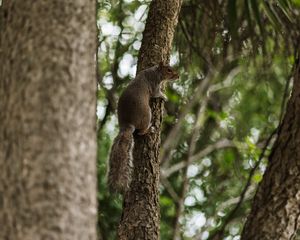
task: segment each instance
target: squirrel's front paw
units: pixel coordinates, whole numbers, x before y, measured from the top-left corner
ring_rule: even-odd
[[[152,125],[149,129],[149,133],[155,133],[155,127],[153,126]]]

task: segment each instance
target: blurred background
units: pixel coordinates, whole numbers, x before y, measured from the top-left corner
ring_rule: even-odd
[[[293,46],[293,29],[288,27],[296,20],[289,16],[288,12],[291,8],[299,15],[300,1],[270,1],[248,0],[239,1],[233,0],[184,0],[175,34],[170,64],[179,70],[180,79],[169,84],[166,93],[169,101],[165,103],[160,153],[161,169],[160,203],[161,211],[161,239],[212,239],[218,232],[223,231],[227,240],[237,240],[250,207],[252,197],[266,167],[266,159],[274,139],[274,132],[282,118],[292,83],[291,74],[295,58]],[[135,76],[137,59],[150,1],[124,0],[97,0],[97,25],[99,30],[98,47],[98,104],[97,108],[98,130],[99,231],[103,240],[115,239],[115,232],[121,213],[122,199],[109,194],[106,183],[107,161],[111,144],[118,131],[116,115],[116,104],[121,92]]]

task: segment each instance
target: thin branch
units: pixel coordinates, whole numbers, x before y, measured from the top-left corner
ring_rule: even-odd
[[[210,61],[207,60],[199,50],[197,47],[195,47],[189,34],[186,29],[182,20],[179,20],[179,24],[182,30],[184,36],[187,41],[191,47],[193,51],[195,51],[200,58],[202,59],[209,69],[213,70],[214,68]]]
[[[191,157],[191,163],[196,161],[210,154],[216,150],[226,148],[235,147],[235,144],[231,141],[227,139],[223,139],[213,144],[208,146],[202,150],[192,156]],[[162,168],[162,172],[161,174],[162,178],[168,178],[169,176],[187,166],[185,162],[181,162],[174,165],[169,168]]]
[[[240,201],[240,196],[236,197],[235,197],[228,200],[222,203],[217,207],[217,211],[215,212],[223,211],[230,206],[236,204]],[[255,193],[256,187],[257,186],[251,185],[246,192],[244,199],[244,201],[250,199],[253,195],[254,191]]]
[[[236,67],[228,74],[224,81],[215,84],[210,86],[208,90],[208,95],[210,95],[212,93],[223,89],[232,86],[232,82],[233,80],[236,76],[238,74],[241,72],[241,68],[240,67]]]
[[[165,188],[176,204],[177,203],[179,202],[179,198],[178,194],[177,194],[172,186],[168,180],[169,179],[163,178],[162,177],[161,182],[162,184]]]
[[[186,159],[184,163],[185,163],[185,168],[183,174],[183,179],[182,188],[179,201],[177,204],[176,214],[175,219],[173,235],[173,240],[177,240],[179,239],[180,227],[179,219],[182,214],[183,214],[184,210],[184,200],[189,187],[188,170],[189,164],[190,166],[192,156],[194,153],[196,147],[197,139],[204,122],[204,114],[207,107],[207,98],[206,101],[202,102],[197,113],[197,116],[195,120],[195,124],[193,130],[193,131],[189,145],[187,158]]]
[[[110,115],[114,110],[114,108],[112,106],[111,101],[108,101],[108,104],[105,111],[104,116],[102,120],[99,119],[99,122],[97,128],[97,134],[99,137],[102,130]]]

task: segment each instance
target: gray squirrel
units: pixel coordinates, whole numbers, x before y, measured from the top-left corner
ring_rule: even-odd
[[[134,80],[130,83],[119,98],[117,111],[120,130],[112,145],[109,160],[108,185],[111,192],[117,192],[123,194],[128,190],[130,185],[133,166],[132,159],[132,154],[134,143],[133,134],[135,130],[138,135],[145,135],[151,130],[151,111],[149,103],[150,98],[163,98],[166,102],[167,98],[161,91],[161,84],[166,80],[173,80],[179,77],[178,73],[174,69],[167,65],[162,63],[146,69],[138,73]]]

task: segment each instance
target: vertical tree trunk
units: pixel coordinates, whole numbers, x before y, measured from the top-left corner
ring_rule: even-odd
[[[134,168],[133,179],[130,190],[124,197],[124,204],[122,216],[118,231],[118,237],[123,240],[132,239],[155,240],[159,239],[159,226],[160,222],[159,201],[159,177],[160,171],[158,158],[160,143],[160,132],[163,108],[162,100],[156,99],[151,101],[152,117],[152,124],[155,128],[155,132],[142,137],[135,136],[135,145],[133,154],[134,160]],[[161,61],[168,63],[171,51],[172,42],[175,29],[177,22],[182,0],[153,0],[150,5],[148,16],[143,36],[142,45],[139,53],[138,64],[138,71],[157,64]]]
[[[295,66],[294,79],[294,84],[291,97],[288,103],[286,113],[283,121],[278,133],[278,136],[269,158],[269,163],[261,183],[260,183],[254,199],[252,208],[242,233],[242,240],[257,240],[292,239],[299,226],[300,207],[299,203],[300,199],[300,113],[300,65],[298,60]]]
[[[95,1],[68,0],[38,1],[29,1],[5,0],[3,4],[2,26],[0,36],[0,170],[0,240],[7,240],[92,240],[96,239],[96,121],[95,117],[96,93],[95,64],[96,35],[95,18]]]

